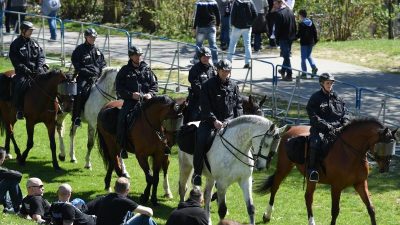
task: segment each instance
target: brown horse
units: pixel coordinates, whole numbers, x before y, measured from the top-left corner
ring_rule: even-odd
[[[126,148],[127,151],[135,154],[140,166],[145,173],[147,185],[141,197],[141,202],[147,202],[149,198],[151,186],[153,186],[151,198],[151,202],[157,206],[157,188],[159,180],[159,173],[161,168],[168,168],[169,162],[168,156],[163,153],[166,146],[166,141],[162,132],[162,122],[167,119],[176,119],[181,115],[184,104],[179,105],[173,100],[167,96],[156,96],[142,104],[140,114],[138,115],[134,124],[128,131],[128,144]],[[99,113],[97,125],[99,149],[106,167],[107,171],[105,179],[105,188],[109,190],[110,186],[111,176],[114,169],[116,169],[116,173],[121,177],[122,173],[117,164],[119,163],[118,158],[121,149],[116,140],[116,122],[112,123],[110,121],[117,121],[118,111],[118,107],[122,107],[122,101],[112,101],[104,106]],[[148,157],[153,157],[152,175],[148,162]]]
[[[264,112],[262,111],[262,107],[266,100],[266,95],[261,99],[259,103],[257,103],[256,99],[254,96],[250,95],[248,97],[246,96],[242,96],[242,102],[243,110],[243,114],[248,115],[255,115],[264,116]]]
[[[57,90],[58,84],[67,79],[61,70],[53,70],[47,73],[37,76],[31,80],[31,87],[26,92],[24,99],[24,113],[26,120],[26,128],[28,137],[26,150],[21,154],[20,150],[17,146],[15,150],[19,164],[24,165],[29,152],[33,145],[33,137],[35,124],[42,122],[44,123],[47,129],[49,138],[52,155],[52,161],[54,169],[59,170],[59,167],[56,155],[56,147],[54,135],[55,131],[56,116],[58,111],[58,104],[56,101]],[[3,118],[3,121],[8,121],[8,124],[2,124],[3,128],[7,126],[7,131],[12,134],[12,128],[16,121],[15,118],[15,108],[9,101],[6,105],[11,109],[7,116],[9,118]],[[3,113],[1,117],[6,116]],[[13,139],[12,135],[11,139]]]
[[[375,213],[374,208],[370,200],[367,181],[368,173],[369,169],[366,157],[367,152],[374,150],[373,146],[379,142],[383,142],[387,143],[393,140],[395,131],[392,132],[375,119],[359,119],[353,121],[344,127],[336,140],[331,146],[326,156],[322,161],[321,166],[323,168],[320,173],[320,183],[331,184],[332,207],[331,212],[331,225],[336,224],[336,220],[339,213],[339,206],[340,196],[343,189],[352,185],[358,193],[366,206],[372,224],[376,225]],[[281,140],[278,152],[277,168],[274,174],[257,187],[259,192],[271,192],[269,206],[263,216],[264,222],[269,221],[271,217],[275,196],[282,181],[287,176],[294,166],[304,175],[306,170],[304,163],[297,163],[288,158],[288,140],[296,137],[309,135],[309,126],[292,126],[286,133]],[[308,181],[305,196],[309,225],[315,225],[312,209],[313,195],[317,183]],[[297,152],[301,151],[298,155],[304,155],[304,148],[296,149]]]

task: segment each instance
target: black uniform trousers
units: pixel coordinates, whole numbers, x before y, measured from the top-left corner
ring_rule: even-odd
[[[17,111],[23,111],[24,101],[24,97],[26,92],[29,87],[29,78],[26,77],[22,75],[18,75],[18,73],[12,80],[12,88],[13,98],[12,98],[14,106],[16,107]]]
[[[208,123],[210,122],[202,121],[199,126],[196,136],[196,141],[194,155],[193,159],[194,173],[196,175],[201,175],[204,163],[204,158],[205,154],[207,151],[206,146],[207,148],[207,141],[211,135],[212,132],[214,128],[213,124]]]

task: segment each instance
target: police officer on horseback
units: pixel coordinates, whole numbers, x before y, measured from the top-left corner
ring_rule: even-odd
[[[197,56],[201,60],[197,63],[190,69],[188,79],[191,85],[189,89],[188,104],[187,115],[186,113],[184,120],[184,124],[192,121],[200,121],[200,97],[201,85],[210,78],[216,76],[216,72],[214,66],[210,64],[211,50],[207,47],[202,46],[198,51]]]
[[[335,81],[334,76],[328,73],[322,73],[319,78],[321,89],[313,94],[309,100],[306,107],[311,126],[310,131],[310,155],[308,167],[308,172],[309,180],[313,182],[318,182],[319,178],[319,175],[317,171],[316,164],[317,153],[321,149],[323,144],[335,139],[341,127],[348,123],[350,119],[349,116],[348,111],[343,101],[333,90],[333,85]]]
[[[46,72],[48,68],[45,64],[45,57],[42,49],[39,45],[37,41],[31,38],[32,33],[35,28],[31,22],[27,21],[23,21],[20,27],[21,32],[19,36],[11,43],[10,48],[9,57],[12,63],[16,73],[15,77],[13,79],[13,102],[17,110],[17,119],[23,119],[23,112],[24,96],[27,89],[28,89],[30,80],[36,76],[42,74]]]
[[[87,28],[84,33],[85,39],[85,43],[81,44],[73,51],[71,59],[73,65],[75,69],[77,85],[77,91],[78,93],[75,99],[73,107],[72,120],[75,126],[80,126],[81,123],[80,114],[89,94],[91,86],[93,85],[100,76],[104,67],[106,67],[106,64],[103,53],[95,45],[95,41],[97,37],[97,32],[92,28]]]
[[[141,101],[151,99],[158,91],[158,84],[156,76],[146,62],[145,63],[142,59],[143,50],[136,46],[131,46],[128,50],[129,59],[128,64],[122,67],[118,73],[116,79],[116,90],[118,98],[123,99],[124,101],[123,105],[120,111],[119,111],[117,127],[117,140],[123,150],[121,154],[123,158],[127,157],[125,149],[127,142],[127,133],[129,126],[126,116],[129,114],[133,116],[135,112],[140,106]],[[133,121],[132,117],[129,121]]]
[[[212,130],[223,128],[223,123],[230,119],[235,118],[243,114],[242,104],[238,86],[235,82],[230,79],[230,77],[232,66],[229,60],[224,59],[219,61],[216,66],[218,75],[210,78],[202,86],[200,94],[201,117],[201,121],[198,129],[193,161],[194,171],[192,181],[194,185],[201,185],[201,176],[202,172],[204,155],[206,154],[207,141],[211,135]]]

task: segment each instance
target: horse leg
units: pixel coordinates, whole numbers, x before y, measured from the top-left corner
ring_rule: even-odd
[[[87,153],[85,157],[86,162],[84,168],[89,169],[93,168],[92,167],[90,160],[90,155],[94,145],[95,129],[88,124],[88,134],[87,149]]]
[[[368,213],[370,217],[371,223],[372,225],[376,225],[375,209],[371,201],[369,195],[367,179],[365,181],[354,185],[355,190],[357,191],[365,205],[367,209]]]
[[[162,164],[163,174],[164,180],[163,181],[164,197],[170,199],[174,198],[173,197],[172,192],[171,193],[168,177],[168,168],[170,163],[169,156],[165,156]]]
[[[20,151],[19,147],[15,139],[14,134],[12,131],[10,134],[10,138],[12,142],[14,147],[14,152],[15,150],[16,154],[20,154],[19,155],[21,154]],[[10,154],[8,154],[8,158],[11,159],[12,157],[12,155]]]
[[[331,199],[332,203],[331,216],[331,225],[335,225],[336,224],[336,220],[339,214],[340,208],[339,206],[341,194],[341,190],[339,190],[333,186],[331,188]]]
[[[56,170],[61,170],[60,165],[59,167],[56,151],[55,133],[55,123],[53,122],[51,123],[46,123],[46,126],[48,131],[48,135],[50,143],[50,145],[52,156],[52,160],[53,168]]]
[[[114,169],[114,167],[111,162],[108,162],[106,175],[104,179],[105,185],[105,190],[109,192],[111,192],[111,188],[110,185],[111,181],[112,173]]]
[[[162,152],[158,154],[156,153],[153,160],[153,183],[151,201],[153,205],[154,206],[158,206],[157,191],[159,180],[159,174],[161,167],[162,166],[163,166],[164,161],[169,159],[163,154],[165,153]],[[169,162],[167,165],[167,169],[168,168]]]
[[[20,165],[25,165],[26,161],[26,159],[30,150],[33,146],[34,142],[33,143],[34,128],[34,124],[30,123],[27,120],[26,124],[27,138],[27,144],[26,149],[22,154],[22,155],[17,153],[17,160]]]
[[[224,219],[227,213],[226,200],[226,195],[227,187],[220,185],[220,183],[218,183],[217,187],[218,205],[218,213],[220,220]]]
[[[190,155],[182,151],[180,151],[178,152],[179,158],[179,188],[180,202],[183,202],[186,194],[187,189],[187,185],[189,178],[191,175],[193,171],[192,161],[194,161],[189,157]]]
[[[65,118],[64,114],[62,114],[57,117],[56,126],[56,130],[58,135],[59,141],[60,154],[58,156],[59,160],[64,161],[65,161],[65,146],[63,141],[64,135],[65,126],[64,122],[64,118]]]
[[[146,179],[146,186],[143,194],[140,196],[140,200],[142,204],[146,203],[148,200],[150,195],[150,191],[153,181],[153,177],[151,173],[147,157],[141,157],[136,154],[136,157],[139,163],[139,164],[143,171],[145,175]]]
[[[74,152],[74,140],[76,132],[77,127],[73,125],[72,124],[70,131],[70,153],[69,151],[70,158],[70,162],[75,163],[77,162]]]
[[[247,179],[245,179],[239,183],[240,187],[241,187],[246,204],[247,208],[247,210],[250,220],[250,224],[254,225],[255,223],[254,216],[255,212],[255,208],[253,203],[252,192],[252,178],[251,176]]]
[[[307,185],[305,196],[305,200],[307,209],[308,219],[309,225],[315,225],[315,221],[314,221],[312,209],[313,197],[314,192],[316,187],[316,183],[314,182],[308,182]]]
[[[279,188],[281,183],[290,172],[293,168],[293,164],[287,159],[283,160],[278,160],[278,163],[276,172],[270,177],[267,179],[271,179],[272,184],[270,192],[270,198],[269,203],[263,215],[263,222],[265,223],[270,221],[272,217],[274,202],[276,194]],[[278,158],[282,158],[284,157],[280,157]]]
[[[205,209],[208,215],[209,219],[209,224],[211,224],[211,214],[210,207],[212,192],[215,182],[214,178],[208,177],[206,179],[206,184],[204,192],[204,199]]]

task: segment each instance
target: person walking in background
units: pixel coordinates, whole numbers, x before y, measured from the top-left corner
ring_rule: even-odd
[[[49,40],[50,41],[56,41],[57,37],[57,31],[56,33],[57,26],[56,28],[57,23],[56,19],[57,13],[59,9],[61,6],[60,0],[39,0],[39,2],[41,5],[41,9],[42,15],[47,16],[52,18],[48,18],[48,22],[51,36]]]
[[[50,222],[51,218],[49,212],[50,207],[50,203],[44,198],[43,199],[44,187],[43,183],[40,178],[33,177],[29,178],[26,185],[28,194],[22,201],[22,206],[20,212],[22,216],[28,219],[30,218],[39,223]]]
[[[207,213],[204,208],[200,207],[203,201],[203,195],[200,189],[196,187],[190,191],[190,195],[188,199],[184,202],[179,203],[178,208],[173,211],[167,220],[166,225],[209,225]]]
[[[254,52],[258,52],[263,49],[262,48],[262,34],[268,32],[268,25],[266,16],[267,14],[268,8],[268,4],[267,0],[253,0],[257,13],[257,17],[253,24],[252,28],[252,32],[254,37],[254,45],[253,43]]]
[[[10,33],[10,25],[12,22],[12,17],[13,15],[11,13],[7,12],[4,13],[5,19],[4,24],[5,22],[6,33]],[[5,10],[7,11],[11,11],[11,0],[5,0]]]
[[[25,15],[27,7],[27,0],[12,0],[11,2],[10,0],[11,9],[9,10],[15,11],[20,13],[18,14],[12,14],[11,21],[12,24],[15,24],[15,32],[18,33],[19,33],[19,27],[23,22],[25,19]]]
[[[196,53],[193,60],[191,61],[193,65],[198,62],[197,55],[199,50],[203,45],[204,40],[207,39],[212,53],[212,60],[215,65],[218,61],[218,50],[216,42],[216,31],[220,24],[220,13],[217,2],[214,0],[199,0],[196,4],[196,8],[195,12],[193,28],[196,35]]]
[[[2,32],[3,22],[3,17],[6,4],[6,0],[0,0],[0,32]]]
[[[276,4],[274,4],[274,0],[268,0],[268,15],[267,13],[268,30],[269,44],[268,48],[273,49],[271,48],[276,48],[278,47],[274,32],[275,32],[275,22],[276,8]]]
[[[251,51],[251,35],[252,27],[253,23],[257,16],[256,10],[254,4],[251,0],[234,0],[231,13],[231,30],[230,41],[227,59],[232,62],[232,57],[236,50],[236,46],[238,41],[241,35],[243,38],[243,42],[245,50],[245,63],[244,68],[250,68],[250,60],[252,56]]]
[[[220,34],[220,48],[224,51],[228,49],[230,41],[230,17],[232,5],[232,0],[217,0],[218,5],[220,12],[221,19]]]
[[[2,166],[6,156],[6,151],[0,146],[0,203],[2,203],[4,207],[3,212],[6,213],[18,213],[20,209],[20,206],[22,202],[22,193],[19,184],[23,175],[20,172],[8,169]]]
[[[303,9],[299,11],[299,17],[300,21],[298,27],[298,32],[296,36],[298,38],[300,38],[300,42],[301,48],[300,47],[301,55],[301,65],[302,71],[307,73],[307,68],[306,61],[307,59],[312,69],[312,74],[314,75],[316,74],[318,70],[312,57],[311,56],[314,45],[318,42],[318,40],[316,28],[314,24],[311,19],[307,18],[307,11]],[[303,73],[302,76],[307,76],[305,75],[307,74]]]
[[[274,3],[278,9],[276,13],[275,28],[275,35],[279,42],[280,47],[281,51],[281,55],[283,58],[282,68],[278,71],[281,75],[283,81],[292,81],[292,72],[290,59],[292,43],[296,38],[296,24],[295,17],[292,10],[287,7],[283,2],[285,0],[274,0]],[[286,77],[285,75],[286,72]]]

